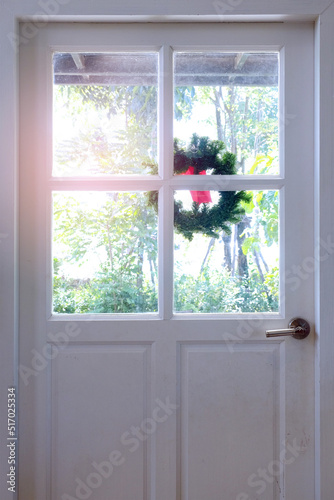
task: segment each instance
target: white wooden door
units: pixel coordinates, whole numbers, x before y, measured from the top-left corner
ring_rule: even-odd
[[[314,496],[314,352],[313,334],[301,341],[286,337],[265,339],[266,329],[286,328],[290,319],[298,315],[313,324],[313,272],[316,265],[313,254],[313,26],[309,24],[115,24],[87,25],[54,23],[41,30],[20,52],[20,355],[20,473],[19,498],[23,500],[235,500],[262,499],[312,500]],[[77,54],[107,53],[118,50],[129,53],[139,50],[158,53],[160,58],[159,141],[160,177],[52,177],[52,53]],[[280,174],[235,176],[227,178],[189,178],[173,176],[173,51],[254,52],[279,51],[280,57]],[[148,314],[51,314],[51,192],[124,191],[159,190],[159,312]],[[210,190],[279,190],[280,307],[278,312],[230,313],[173,313],[173,190],[200,189]],[[323,253],[331,251],[325,241]]]

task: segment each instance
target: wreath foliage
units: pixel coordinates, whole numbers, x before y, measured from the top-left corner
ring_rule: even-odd
[[[207,203],[201,203],[193,202],[191,211],[184,209],[181,201],[174,201],[174,225],[177,232],[181,234],[191,242],[195,233],[200,233],[215,238],[219,238],[219,230],[229,234],[231,233],[230,225],[240,222],[245,212],[241,204],[242,201],[247,203],[251,201],[252,196],[244,191],[219,191],[219,198],[217,203],[211,206]],[[225,144],[221,141],[215,140],[211,141],[208,137],[200,137],[194,133],[187,149],[180,146],[179,141],[175,138],[174,145],[174,173],[179,174],[185,173],[189,167],[194,167],[194,175],[198,175],[203,171],[210,171],[210,175],[236,175],[236,159],[235,155],[225,150]],[[157,192],[151,192],[149,196],[151,205],[157,210]]]

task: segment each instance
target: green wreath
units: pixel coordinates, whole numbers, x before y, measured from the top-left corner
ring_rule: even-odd
[[[174,225],[177,232],[181,234],[191,242],[195,233],[200,233],[218,239],[220,230],[230,235],[231,231],[230,225],[240,222],[245,212],[241,204],[242,201],[248,203],[252,200],[252,195],[243,191],[219,191],[219,198],[217,203],[211,207],[206,203],[193,202],[191,211],[184,209],[181,201],[174,201]],[[225,143],[216,140],[212,141],[207,137],[200,137],[194,133],[187,149],[180,147],[178,139],[174,140],[174,173],[179,174],[185,173],[189,168],[193,166],[193,174],[198,175],[204,171],[214,175],[236,175],[236,158],[234,154],[225,151]],[[158,197],[156,192],[150,192],[150,203],[157,210]]]

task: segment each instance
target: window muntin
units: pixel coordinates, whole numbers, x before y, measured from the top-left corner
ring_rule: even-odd
[[[54,178],[60,177],[54,194],[53,237],[54,276],[53,283],[53,313],[157,313],[164,283],[158,280],[158,253],[165,244],[161,237],[159,245],[157,235],[163,217],[158,211],[158,189],[163,190],[166,182],[181,181],[182,190],[176,190],[174,201],[184,201],[186,192],[200,211],[203,200],[209,209],[227,184],[222,175],[210,192],[210,201],[200,196],[209,191],[198,191],[198,174],[212,174],[210,167],[204,172],[192,164],[183,176],[166,175],[166,166],[160,169],[163,176],[157,184],[158,164],[157,157],[161,109],[165,120],[167,115],[158,103],[164,91],[159,88],[164,75],[158,77],[160,52],[76,53],[54,54],[54,151],[53,172]],[[224,96],[232,92],[238,97],[233,107],[230,101],[220,106],[236,114],[235,123],[238,129],[234,139],[230,136],[228,152],[235,147],[237,166],[235,174],[259,175],[264,178],[278,173],[278,52],[244,53],[175,51],[174,56],[174,137],[183,129],[185,149],[193,133],[206,134],[211,142],[219,139],[218,107],[209,104],[217,90]],[[216,244],[208,242],[205,235],[197,233],[193,242],[185,241],[176,229],[174,236],[174,286],[163,292],[174,296],[174,311],[178,313],[213,313],[278,312],[278,256],[278,191],[267,191],[264,184],[260,190],[252,193],[250,204],[243,206],[244,213],[238,223],[231,223],[228,231],[218,231]],[[259,114],[267,115],[268,122],[256,118],[254,128],[270,137],[261,153],[254,155],[249,144],[248,168],[242,158],[238,163],[238,151],[247,134],[251,118],[246,116],[246,107],[253,109],[256,103]],[[129,205],[117,221],[110,215],[108,236],[102,244],[102,219],[96,215],[98,209],[106,215],[106,207],[114,195],[121,204],[126,198]],[[94,179],[120,176],[123,180],[119,190],[101,192],[101,188],[94,192]],[[112,270],[107,258],[111,239],[114,243],[123,241],[123,246],[128,248]],[[62,234],[66,217],[69,229],[74,219],[86,220],[84,227],[72,225],[72,236]],[[68,178],[77,179],[75,193],[63,192],[61,185]],[[199,271],[196,259],[186,262],[185,255],[199,254],[205,250]],[[123,139],[122,146],[112,150],[107,135]],[[141,175],[143,191],[139,194],[131,179],[133,175]],[[245,261],[249,270],[244,276],[238,271],[237,259]],[[263,230],[271,224],[277,234],[270,242]],[[82,178],[92,178],[92,183],[82,191],[79,184]],[[145,204],[146,217],[134,209],[138,203]],[[122,275],[131,268],[133,259],[137,262],[131,278]],[[232,62],[234,70],[233,76],[221,68]],[[265,210],[263,200],[271,198],[273,205]],[[196,300],[196,286],[206,301]],[[174,218],[171,202],[167,218]],[[231,265],[226,264],[227,253],[231,252]],[[217,288],[223,297],[219,304]],[[135,233],[141,237],[130,241]],[[115,127],[115,123],[122,123],[122,128]]]

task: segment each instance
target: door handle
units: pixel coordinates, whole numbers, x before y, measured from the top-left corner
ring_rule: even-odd
[[[285,336],[291,336],[296,339],[304,339],[309,335],[310,331],[310,327],[309,323],[305,320],[301,318],[293,318],[289,323],[289,328],[285,329],[269,330],[266,331],[266,338]]]

